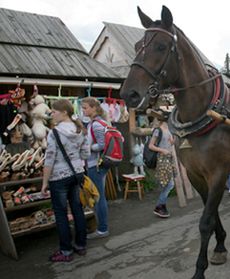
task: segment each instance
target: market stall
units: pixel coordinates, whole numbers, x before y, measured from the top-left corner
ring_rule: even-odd
[[[5,122],[1,129],[1,141],[2,143],[0,153],[0,193],[1,197],[0,202],[1,226],[0,231],[0,246],[2,251],[6,254],[16,259],[18,258],[17,250],[14,243],[16,237],[48,229],[55,226],[55,219],[53,211],[51,207],[50,196],[44,197],[40,193],[42,178],[42,171],[46,146],[46,137],[49,130],[53,125],[50,118],[50,106],[53,100],[61,98],[67,98],[74,104],[76,114],[81,114],[80,107],[80,100],[83,96],[61,96],[60,86],[57,95],[46,95],[38,93],[38,86],[35,84],[29,98],[26,98],[25,91],[19,83],[14,91],[10,93],[17,96],[17,105],[13,103],[12,95],[0,95],[1,99],[0,112],[10,111],[10,117],[5,117]],[[111,88],[106,92],[107,96],[96,96],[100,100],[102,106],[107,112],[110,117],[111,122],[123,123],[128,121],[129,115],[127,110],[122,100],[111,97]],[[117,188],[115,184],[112,170],[107,174],[106,183],[106,193],[107,199],[116,199],[117,195]],[[88,226],[88,230],[92,230],[95,225],[95,217],[92,210],[86,209],[85,214]],[[118,169],[114,171],[115,181],[119,181]],[[22,88],[23,94],[16,95]],[[89,89],[93,88],[89,87],[85,94],[90,94]],[[71,213],[68,220],[72,220]]]

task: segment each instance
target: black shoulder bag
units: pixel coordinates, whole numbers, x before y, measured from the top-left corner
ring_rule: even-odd
[[[149,137],[144,145],[143,158],[143,160],[147,168],[154,169],[156,168],[157,162],[157,151],[152,151],[154,150],[149,149],[149,144],[151,140],[152,136],[150,137]],[[161,128],[154,128],[153,132],[157,129],[159,130],[159,135],[158,137],[155,145],[158,146],[162,138],[162,132]],[[153,136],[153,133],[152,134]]]

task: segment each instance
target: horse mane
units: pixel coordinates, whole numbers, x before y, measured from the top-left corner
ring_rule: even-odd
[[[195,44],[191,41],[179,27],[174,24],[173,23],[173,28],[185,39],[190,46],[196,53],[200,59],[203,64],[205,65],[209,65],[212,67],[210,68],[215,68],[217,70],[214,64],[205,56]],[[158,20],[154,21],[154,26],[161,26],[162,22],[161,20]]]
[[[206,68],[207,66],[207,65],[212,68],[214,68],[218,73],[218,71],[215,66],[206,56],[191,40],[187,37],[181,29],[174,24],[173,25],[174,27],[180,35],[184,37],[184,38],[190,46],[196,53],[200,59],[203,64],[204,64]]]

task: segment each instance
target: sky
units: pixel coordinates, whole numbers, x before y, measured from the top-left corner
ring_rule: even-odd
[[[226,54],[230,52],[230,33],[229,28],[230,4],[230,0],[219,0],[218,2],[213,0],[194,0],[192,1],[180,0],[81,0],[0,0],[0,8],[5,8],[20,11],[28,12],[57,17],[61,19],[88,52],[104,27],[103,22],[115,23],[142,28],[137,12],[137,5],[141,8],[144,13],[154,20],[160,19],[161,10],[163,5],[167,6],[172,13],[174,22],[212,62],[220,66],[224,65]]]

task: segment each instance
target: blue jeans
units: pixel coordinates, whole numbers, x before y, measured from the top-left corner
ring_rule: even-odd
[[[100,194],[100,198],[98,202],[96,203],[95,207],[97,222],[97,229],[102,232],[104,232],[108,231],[108,206],[105,194],[105,187],[106,175],[109,169],[105,168],[100,168],[98,169],[95,165],[94,167],[88,168],[88,175],[92,181],[93,181],[97,188]]]
[[[75,233],[75,243],[77,246],[86,247],[86,222],[82,206],[80,202],[79,193],[79,187],[74,176],[72,176],[56,181],[50,181],[49,184],[51,195],[52,204],[55,215],[56,220],[56,224],[58,232],[60,245],[60,250],[64,252],[72,251],[72,239],[71,230],[67,214],[67,200],[68,202],[74,219]],[[81,179],[83,174],[79,174],[79,182]]]
[[[157,202],[156,206],[164,204],[165,205],[167,201],[168,196],[170,192],[174,187],[174,181],[172,177],[167,186],[163,187],[162,186],[162,190],[158,199]]]

